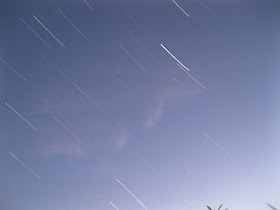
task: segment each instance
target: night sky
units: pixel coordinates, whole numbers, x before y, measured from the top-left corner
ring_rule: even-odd
[[[5,0],[0,3],[0,210],[138,210],[142,209],[157,210],[205,210],[207,205],[216,208],[222,203],[230,210],[267,210],[266,202],[280,208],[280,94],[280,0],[79,0]]]

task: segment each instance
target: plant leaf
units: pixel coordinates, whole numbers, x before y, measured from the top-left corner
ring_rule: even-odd
[[[223,204],[217,209],[220,210],[223,205]]]
[[[277,209],[268,203],[267,204],[271,209],[276,210],[277,210]]]

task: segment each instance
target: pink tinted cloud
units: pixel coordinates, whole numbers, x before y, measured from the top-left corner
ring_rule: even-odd
[[[204,91],[202,88],[194,88],[193,85],[194,84],[178,83],[179,78],[175,78],[176,79],[175,81],[173,76],[172,78],[171,76],[170,80],[172,83],[163,89],[162,88],[160,93],[156,93],[157,100],[153,107],[148,111],[148,115],[144,121],[144,126],[148,128],[150,128],[154,126],[160,119],[164,112],[164,108],[168,102],[173,102],[176,100],[180,100],[186,98],[184,97],[189,97],[194,96],[200,94]]]
[[[144,123],[145,126],[149,128],[154,126],[157,123],[161,116],[163,111],[164,104],[163,100],[160,100],[156,105],[156,107],[152,110]]]
[[[117,146],[118,148],[122,148],[126,145],[128,144],[128,134],[127,127],[122,127],[121,130],[120,134],[117,140]]]
[[[160,119],[164,111],[164,108],[168,102],[182,99],[185,97],[190,97],[201,93],[203,91],[201,90],[193,89],[190,91],[187,89],[185,89],[180,86],[175,82],[174,83],[171,87],[170,85],[165,92],[160,94],[158,97],[158,99],[153,108],[149,110],[148,115],[144,122],[144,126],[148,128],[150,128],[154,126]]]

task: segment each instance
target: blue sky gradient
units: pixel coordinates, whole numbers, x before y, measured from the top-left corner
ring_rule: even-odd
[[[206,205],[217,207],[222,203],[230,209],[246,210],[250,209],[259,210],[266,209],[266,201],[280,207],[279,195],[280,191],[279,140],[280,100],[279,95],[280,3],[276,0],[249,0],[245,1],[199,0],[175,1],[190,17],[186,16],[172,0],[146,0],[140,1],[118,0],[83,0],[56,1],[15,0],[1,2],[0,22],[0,130],[0,209],[41,210],[115,209],[108,201],[112,202],[120,209],[140,210],[144,208],[115,179],[119,180],[151,210],[204,210]],[[177,59],[189,69],[189,73],[207,89],[204,89],[179,67],[175,59],[162,48],[162,43]],[[31,169],[39,178],[18,161],[14,156]],[[50,31],[52,35],[42,27],[33,15]],[[58,10],[67,16],[68,21]]]

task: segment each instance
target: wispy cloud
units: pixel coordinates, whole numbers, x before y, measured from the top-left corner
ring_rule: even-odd
[[[126,126],[123,126],[121,129],[119,137],[117,139],[117,147],[119,148],[123,148],[124,146],[128,144],[128,131]]]
[[[164,104],[163,100],[160,100],[156,105],[155,107],[148,116],[144,124],[145,126],[149,128],[154,126],[157,123],[161,116],[163,111],[164,105]]]
[[[170,79],[172,82],[172,84],[165,87],[164,92],[163,92],[161,88],[161,92],[156,93],[156,100],[152,106],[148,111],[147,113],[148,113],[144,121],[144,126],[148,128],[150,128],[157,124],[158,122],[161,118],[164,112],[164,109],[168,103],[173,102],[176,100],[180,100],[186,97],[190,97],[201,93],[202,91],[200,87],[200,89],[196,89],[192,88],[188,83],[185,87],[181,84],[182,83],[178,84],[178,81],[174,80],[174,76],[171,76]]]

